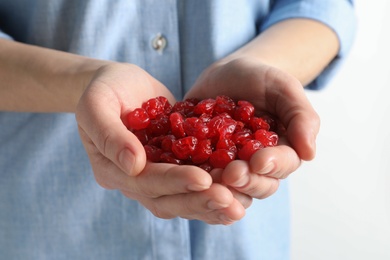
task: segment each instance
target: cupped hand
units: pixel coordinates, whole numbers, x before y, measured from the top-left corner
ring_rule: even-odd
[[[303,88],[300,82],[288,73],[254,59],[246,58],[239,58],[234,60],[217,62],[203,72],[185,98],[213,98],[218,95],[226,95],[236,100],[246,100],[252,103],[258,113],[269,113],[278,118],[285,129],[280,135],[278,146],[258,150],[251,158],[249,162],[237,160],[232,162],[222,171],[213,174],[222,183],[233,188],[239,192],[254,198],[265,198],[275,193],[279,185],[279,180],[287,177],[300,166],[302,160],[312,160],[315,155],[316,146],[315,141],[319,130],[320,120],[306,96]]]
[[[97,71],[81,98],[76,110],[76,117],[78,124],[80,136],[89,158],[97,182],[104,188],[120,190],[125,196],[138,201],[155,215],[161,218],[167,218],[182,217],[190,219],[197,219],[214,224],[229,224],[243,217],[244,213],[245,197],[240,198],[240,203],[226,186],[212,183],[212,179],[208,173],[194,166],[180,166],[169,164],[147,162],[144,148],[135,135],[130,132],[126,127],[128,123],[125,115],[130,111],[141,106],[144,101],[159,96],[165,96],[171,103],[175,102],[174,98],[167,88],[142,69],[134,65],[113,63],[102,67]]]

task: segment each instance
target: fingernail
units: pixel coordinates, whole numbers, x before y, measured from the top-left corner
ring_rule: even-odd
[[[126,148],[122,150],[119,156],[119,161],[122,167],[122,168],[127,174],[131,175],[132,173],[135,162],[135,158],[133,154],[129,149]]]
[[[219,219],[224,222],[226,223],[224,224],[231,224],[232,220],[225,215],[223,214],[222,213],[219,217]]]
[[[187,187],[188,190],[191,191],[201,191],[205,190],[209,188],[210,187],[205,185],[199,184],[189,184]]]
[[[216,210],[226,208],[228,205],[223,204],[215,202],[215,201],[212,200],[207,203],[207,207],[212,210]]]
[[[250,179],[249,174],[245,173],[246,174],[242,174],[238,180],[232,184],[230,185],[237,188],[239,188],[245,186],[249,181]]]
[[[269,162],[265,167],[258,172],[258,174],[269,174],[274,168],[274,164],[273,162]]]

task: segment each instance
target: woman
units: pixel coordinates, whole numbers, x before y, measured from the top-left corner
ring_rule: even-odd
[[[39,259],[287,259],[289,254],[289,224],[288,191],[285,183],[280,181],[298,168],[302,160],[312,160],[315,155],[315,139],[319,129],[319,118],[306,97],[303,87],[318,89],[324,87],[353,43],[354,23],[352,1],[343,0],[321,1],[288,0],[264,1],[107,1],[49,1],[5,0],[0,3],[0,68],[0,121],[0,167],[1,171],[0,194],[0,248],[5,259],[31,258]],[[249,162],[234,161],[224,169],[213,172],[223,183],[213,182],[211,175],[197,167],[147,163],[143,148],[135,136],[127,130],[124,115],[150,98],[163,95],[173,102],[186,98],[210,98],[220,94],[251,101],[258,111],[268,112],[278,117],[286,128],[286,134],[278,146],[257,151]]]

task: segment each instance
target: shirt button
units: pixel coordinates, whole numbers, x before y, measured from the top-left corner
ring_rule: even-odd
[[[160,33],[156,35],[156,36],[152,41],[152,46],[156,51],[161,53],[165,48],[167,44],[167,41],[165,37]]]

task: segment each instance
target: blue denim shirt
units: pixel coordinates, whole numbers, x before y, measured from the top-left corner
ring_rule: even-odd
[[[289,210],[287,185],[283,182],[277,193],[268,199],[254,202],[243,219],[231,226],[208,225],[202,222],[181,219],[163,220],[155,217],[137,202],[126,198],[116,191],[105,190],[96,185],[87,156],[79,139],[74,114],[11,113],[0,112],[0,250],[2,259],[187,259],[289,259]],[[178,99],[190,88],[201,71],[213,62],[235,50],[278,21],[296,17],[302,17],[318,20],[330,26],[338,35],[341,46],[338,56],[308,88],[315,89],[322,88],[335,72],[351,46],[354,34],[354,18],[351,0],[272,0],[193,0],[186,1],[164,0],[133,0],[129,1],[107,0],[0,0],[0,36],[13,40],[97,58],[133,63],[142,67],[167,86]]]

